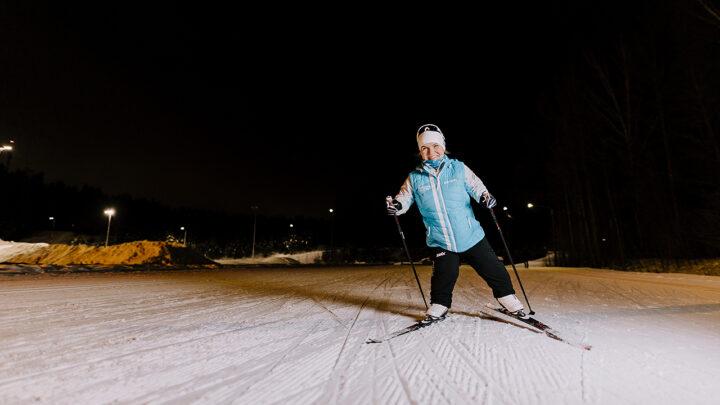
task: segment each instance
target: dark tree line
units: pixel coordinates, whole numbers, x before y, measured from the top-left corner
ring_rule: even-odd
[[[552,138],[547,174],[553,186],[554,225],[559,265],[621,266],[641,258],[659,258],[667,261],[719,256],[720,252],[720,22],[718,10],[703,0],[668,0],[647,3],[639,17],[627,28],[605,33],[605,37],[579,44],[577,54],[557,76],[554,89],[543,99],[543,109]]]
[[[154,201],[123,195],[111,196],[96,188],[87,186],[75,187],[58,182],[48,184],[42,174],[28,171],[8,171],[4,164],[0,164],[0,239],[18,241],[33,237],[51,240],[59,234],[70,235],[62,243],[104,244],[107,218],[102,211],[107,207],[114,207],[117,212],[111,223],[110,243],[120,243],[139,240],[182,241],[185,235],[181,227],[187,228],[187,243],[211,258],[228,257],[242,257],[251,256],[254,218],[251,214],[241,215],[207,210],[170,207]],[[255,253],[259,255],[280,252],[294,252],[328,246],[330,242],[330,219],[299,217],[266,216],[259,210],[257,217]]]

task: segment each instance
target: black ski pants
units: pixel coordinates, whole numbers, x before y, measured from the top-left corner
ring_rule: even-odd
[[[461,259],[468,263],[491,288],[495,298],[501,297],[515,293],[508,273],[488,242],[484,237],[481,241],[465,252],[457,253],[434,247],[434,255],[433,270],[431,280],[431,303],[437,303],[450,308],[452,303],[452,294],[458,276]]]

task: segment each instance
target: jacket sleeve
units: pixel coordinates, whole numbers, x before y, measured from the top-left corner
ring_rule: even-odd
[[[468,167],[463,163],[465,174],[465,188],[472,198],[476,200],[476,202],[480,202],[482,194],[488,191],[487,188],[477,175]]]
[[[397,213],[399,215],[406,213],[412,205],[414,201],[411,177],[409,175],[401,187],[399,192],[394,198],[401,203],[402,207]]]

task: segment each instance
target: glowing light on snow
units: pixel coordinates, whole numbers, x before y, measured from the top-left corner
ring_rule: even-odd
[[[13,147],[9,145],[2,145],[4,146],[0,147],[0,151],[12,151],[13,149]]]

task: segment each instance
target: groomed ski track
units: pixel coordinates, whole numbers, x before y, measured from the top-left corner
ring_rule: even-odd
[[[150,403],[327,404],[627,404],[720,403],[720,293],[720,277],[673,274],[630,273],[605,270],[541,268],[519,269],[537,317],[565,336],[594,346],[591,352],[580,350],[521,327],[489,318],[479,310],[492,298],[488,287],[468,266],[462,267],[450,316],[442,322],[380,344],[364,344],[367,338],[382,336],[412,323],[425,311],[412,272],[407,266],[379,267],[247,269],[173,272],[0,276],[0,403]],[[417,267],[427,294],[431,268]]]

